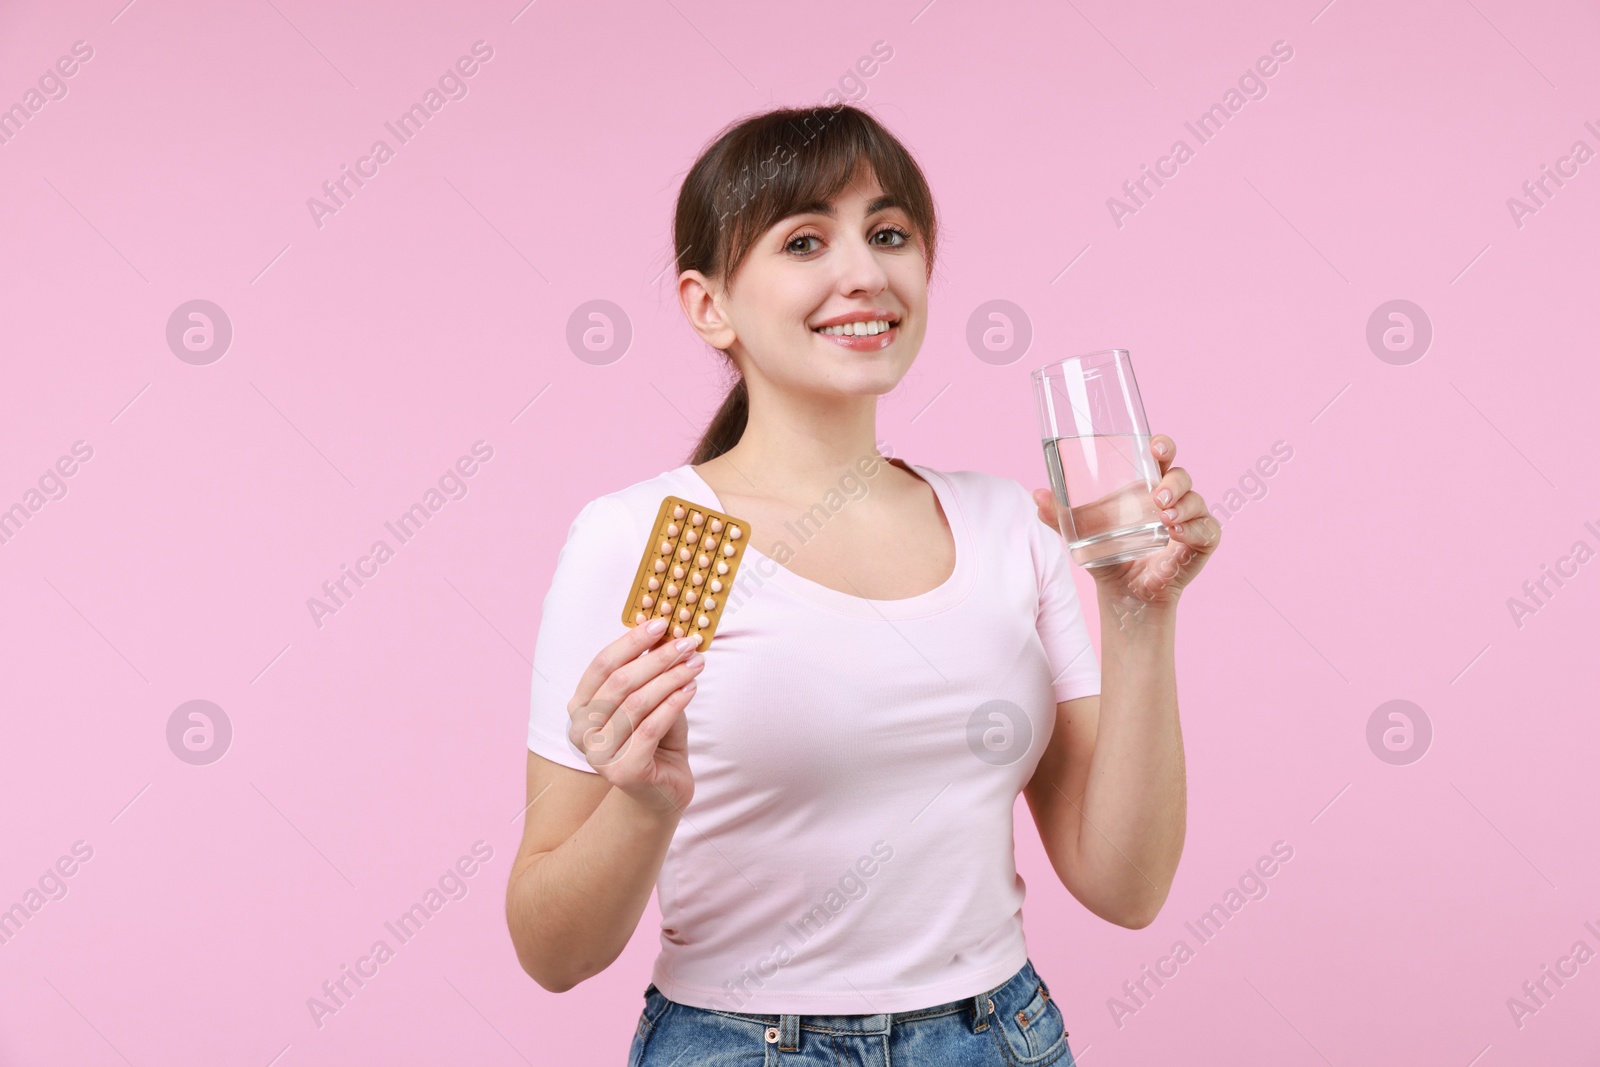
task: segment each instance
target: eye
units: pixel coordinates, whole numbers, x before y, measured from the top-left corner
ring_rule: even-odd
[[[889,248],[902,248],[911,241],[911,234],[900,226],[890,224],[874,232],[870,241],[875,242],[886,234],[899,239],[888,242],[878,242],[878,247]],[[803,249],[795,247],[797,243],[808,241],[822,241],[821,236],[813,234],[799,234],[789,239],[784,247],[786,251],[804,256],[815,249]]]
[[[899,226],[889,225],[878,231],[873,235],[874,239],[887,234],[896,235],[900,238],[898,242],[883,245],[883,247],[901,247],[910,241],[911,235]]]

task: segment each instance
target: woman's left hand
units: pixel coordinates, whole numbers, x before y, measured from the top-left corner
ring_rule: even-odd
[[[1131,595],[1146,605],[1175,604],[1183,588],[1198,574],[1220,541],[1221,528],[1198,493],[1192,492],[1190,475],[1183,468],[1171,466],[1176,454],[1176,444],[1168,435],[1153,435],[1150,446],[1162,475],[1153,496],[1157,513],[1166,525],[1170,539],[1165,549],[1126,562],[1089,569],[1097,582],[1120,599]],[[1033,494],[1041,521],[1058,530],[1053,494],[1050,489],[1035,489]]]

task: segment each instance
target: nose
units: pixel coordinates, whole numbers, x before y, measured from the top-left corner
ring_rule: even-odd
[[[878,255],[865,237],[854,237],[841,243],[833,260],[838,270],[838,284],[842,295],[873,295],[882,291],[887,286],[887,273]]]

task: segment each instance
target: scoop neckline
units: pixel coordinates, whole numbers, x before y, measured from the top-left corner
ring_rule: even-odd
[[[762,584],[777,584],[813,602],[840,613],[864,618],[903,619],[922,617],[943,611],[965,599],[973,584],[975,565],[968,522],[949,480],[941,471],[901,460],[888,459],[926,481],[937,497],[954,543],[955,564],[950,575],[939,586],[911,597],[887,600],[864,599],[801,576],[750,544],[744,549],[748,558],[740,569],[738,579],[745,579],[747,571]],[[709,506],[727,514],[718,494],[691,464],[684,464],[677,471],[704,493]]]

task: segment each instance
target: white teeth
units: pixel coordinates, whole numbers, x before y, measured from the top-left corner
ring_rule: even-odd
[[[890,328],[888,320],[874,320],[867,322],[861,322],[821,328],[817,332],[829,335],[872,335],[884,332]]]

